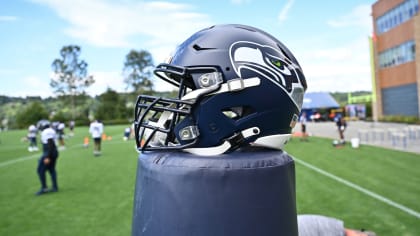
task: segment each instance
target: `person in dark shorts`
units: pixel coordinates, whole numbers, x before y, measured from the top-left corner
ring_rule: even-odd
[[[300,117],[299,120],[299,121],[301,125],[301,140],[304,141],[308,141],[308,136],[306,128],[307,120],[306,114],[307,113],[303,112]]]
[[[59,150],[64,150],[65,148],[65,144],[64,139],[65,133],[64,135],[65,124],[62,122],[60,122],[57,126],[57,131],[56,131],[58,136],[59,148]]]
[[[101,139],[103,131],[103,125],[99,120],[95,120],[90,124],[89,131],[92,136],[93,141],[94,139],[94,154],[95,156],[99,156],[101,153]]]
[[[70,134],[68,135],[73,136],[74,134],[75,121],[73,120],[72,119],[69,123]]]
[[[34,151],[38,151],[37,140],[37,135],[38,129],[33,125],[34,124],[30,125],[28,129],[28,133],[27,137],[29,141],[29,145],[28,150],[30,152]]]
[[[55,142],[56,134],[55,130],[50,127],[50,123],[48,121],[44,121],[44,123],[40,125],[42,131],[41,134],[41,140],[43,147],[43,152],[38,162],[37,172],[41,185],[41,189],[35,195],[41,195],[50,192],[57,192],[58,190],[56,166],[57,159],[59,155]],[[49,173],[51,178],[52,184],[52,188],[48,189],[46,181],[46,174],[47,170]]]
[[[336,124],[338,131],[340,140],[338,141],[342,144],[346,143],[345,142],[344,132],[347,126],[347,125],[346,121],[342,115],[337,115],[337,117],[335,119]]]

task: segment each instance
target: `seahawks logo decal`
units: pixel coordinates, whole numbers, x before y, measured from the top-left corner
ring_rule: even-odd
[[[242,73],[249,70],[258,74],[259,75],[264,77],[283,89],[291,98],[299,109],[300,110],[302,106],[304,90],[302,83],[304,80],[300,67],[289,59],[281,50],[265,45],[261,45],[256,43],[243,41],[239,41],[232,44],[230,48],[230,59],[236,73],[242,79]]]

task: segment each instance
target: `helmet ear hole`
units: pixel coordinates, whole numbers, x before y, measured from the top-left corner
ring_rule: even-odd
[[[222,112],[226,117],[236,121],[249,115],[253,113],[254,113],[254,111],[251,107],[247,106],[236,106],[238,107],[233,107],[227,108],[222,110]]]
[[[223,110],[222,113],[227,117],[231,119],[237,120],[236,119],[238,118],[238,114],[231,110]]]

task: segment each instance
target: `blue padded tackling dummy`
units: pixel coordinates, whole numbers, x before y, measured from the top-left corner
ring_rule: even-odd
[[[237,236],[297,236],[296,204],[295,193],[295,172],[293,160],[285,151],[249,148],[213,157],[206,157],[180,152],[153,152],[139,154],[134,203],[132,229],[132,235],[137,236]]]

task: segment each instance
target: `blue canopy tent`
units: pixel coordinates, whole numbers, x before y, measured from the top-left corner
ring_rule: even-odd
[[[302,108],[303,110],[314,109],[337,108],[339,108],[339,105],[335,100],[329,93],[325,92],[313,92],[311,93],[305,93],[303,101],[303,105]]]
[[[316,113],[320,110],[325,110],[338,108],[340,107],[338,103],[336,101],[329,93],[325,92],[314,92],[310,93],[305,93],[303,101],[302,112],[306,113],[307,118],[309,118],[313,117],[312,115]],[[323,114],[320,116],[324,115],[324,117],[318,117],[315,119],[322,119],[327,120],[328,118],[328,114]]]

